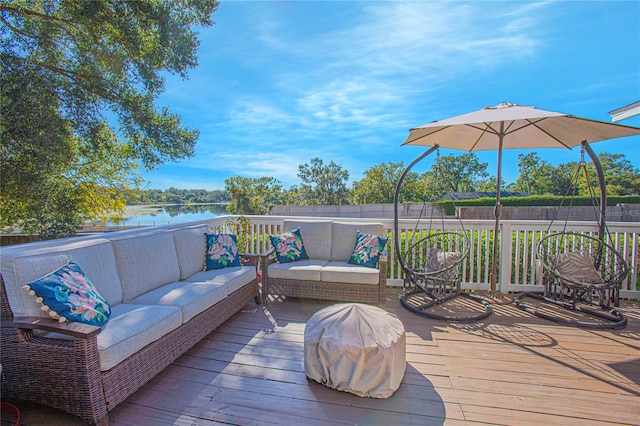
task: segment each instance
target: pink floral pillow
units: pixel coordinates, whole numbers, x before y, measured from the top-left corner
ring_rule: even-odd
[[[269,236],[270,240],[275,249],[276,260],[280,263],[287,263],[299,260],[309,259],[308,255],[304,246],[301,234],[299,228],[297,228],[277,236]]]
[[[380,254],[384,251],[387,242],[387,238],[376,235],[359,232],[357,236],[356,243],[353,253],[348,262],[348,263],[373,268],[377,266]]]
[[[72,260],[60,268],[41,278],[23,286],[22,289],[36,298],[36,302],[42,304],[42,310],[49,313],[52,318],[62,322],[69,321],[82,323],[101,327],[106,323],[111,314],[111,308],[108,302],[98,292],[91,281],[84,273],[80,267],[75,261]]]
[[[227,267],[241,266],[236,234],[205,234],[206,238],[206,259],[205,270],[221,269]]]

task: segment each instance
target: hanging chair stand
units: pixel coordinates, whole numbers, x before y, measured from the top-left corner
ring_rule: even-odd
[[[493,312],[489,303],[480,297],[461,291],[460,269],[470,250],[470,246],[467,233],[463,228],[461,232],[449,231],[434,232],[430,231],[415,231],[414,235],[419,232],[420,238],[407,249],[404,254],[401,250],[401,241],[399,227],[398,203],[401,186],[408,172],[419,162],[438,149],[439,145],[435,145],[417,158],[404,170],[397,183],[394,196],[394,217],[395,249],[404,274],[404,285],[403,294],[400,300],[403,307],[417,315],[433,319],[454,322],[473,322],[487,317]],[[440,314],[430,310],[438,305],[442,305],[459,296],[463,297],[482,306],[483,311],[478,313],[464,314]],[[442,264],[435,268],[427,268],[430,256],[439,256]],[[434,249],[436,254],[431,254]],[[426,256],[427,262],[423,262]],[[425,236],[421,235],[426,232]]]
[[[404,292],[400,300],[402,305],[407,309],[417,315],[429,318],[453,322],[473,322],[487,317],[493,312],[489,303],[480,297],[461,291],[460,271],[463,261],[467,258],[470,248],[466,232],[436,232],[429,235],[412,244],[406,252],[410,254],[405,257],[405,263],[411,263],[411,253],[428,254],[433,250],[439,250],[439,247],[448,247],[449,253],[456,253],[456,260],[435,271],[428,271],[424,268],[414,267],[405,267],[405,289],[411,289]],[[432,308],[450,301],[459,296],[466,298],[473,302],[481,304],[484,309],[482,312],[464,315],[456,314],[445,315],[432,312]],[[421,259],[423,255],[415,257]]]
[[[605,221],[606,203],[606,189],[602,167],[596,155],[586,141],[583,141],[583,158],[585,150],[592,160],[597,172],[600,189],[600,209],[597,236],[566,231],[566,222],[563,232],[549,233],[550,225],[546,235],[538,244],[538,257],[543,267],[544,293],[521,293],[513,299],[518,308],[539,317],[565,325],[595,329],[618,329],[626,327],[627,319],[619,310],[615,309],[619,304],[619,292],[620,284],[628,275],[628,266],[622,255],[605,239],[609,236]],[[561,257],[572,253],[581,255],[592,264],[596,279],[579,278],[558,268]],[[556,306],[566,310],[584,314],[593,318],[584,320],[574,319],[575,315],[565,315],[545,312],[527,305],[523,300],[528,297],[533,298],[548,306]],[[584,165],[584,157],[580,164]]]

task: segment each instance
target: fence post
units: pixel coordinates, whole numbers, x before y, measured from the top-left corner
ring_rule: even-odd
[[[505,221],[501,222],[500,237],[500,241],[498,254],[500,262],[499,263],[499,284],[496,290],[506,294],[509,290],[509,285],[512,284],[512,263],[513,245],[512,232],[513,234],[512,226],[510,222]]]

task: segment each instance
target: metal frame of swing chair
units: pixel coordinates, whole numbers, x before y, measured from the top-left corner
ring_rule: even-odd
[[[581,167],[585,169],[590,195],[595,199],[593,190],[589,184],[584,157],[584,151],[588,153],[596,169],[600,188],[600,211],[597,237],[586,234],[566,231],[568,217],[561,232],[550,232],[553,220],[549,225],[545,236],[538,243],[538,258],[544,270],[543,275],[544,293],[529,292],[521,293],[514,298],[515,305],[522,310],[544,319],[550,320],[564,325],[594,329],[618,329],[626,327],[627,319],[619,310],[615,309],[619,304],[619,285],[628,275],[628,266],[621,254],[610,244],[610,235],[606,226],[605,214],[606,210],[606,189],[602,167],[596,155],[587,142],[583,140],[580,160],[569,190],[577,183],[577,178]],[[586,282],[559,272],[556,268],[559,256],[567,253],[567,249],[574,253],[579,252],[585,253],[593,263],[594,268],[602,278],[602,282]],[[527,305],[522,300],[528,297],[533,298],[543,303],[591,316],[593,320],[574,319],[571,315],[551,314]],[[593,300],[597,297],[597,305]],[[609,242],[604,241],[609,236]]]
[[[443,231],[431,233],[431,226],[426,236],[422,238],[422,230],[419,239],[406,249],[405,255],[402,255],[399,229],[398,200],[401,186],[404,179],[413,166],[439,148],[437,144],[415,159],[404,171],[397,182],[394,197],[394,215],[395,249],[404,274],[403,294],[400,300],[403,307],[420,316],[440,320],[454,322],[472,322],[488,317],[492,312],[491,305],[483,299],[475,295],[463,292],[461,288],[460,267],[470,252],[469,238],[463,226],[461,232]],[[459,296],[465,297],[473,302],[481,304],[484,309],[482,312],[463,315],[452,315],[438,314],[428,310],[433,307],[445,303]],[[408,259],[412,256],[422,260],[426,254],[428,260],[429,253],[432,249],[453,250],[454,246],[459,254],[458,258],[451,262],[444,259],[444,266],[437,270],[428,271],[426,267],[416,268],[414,263]],[[421,296],[422,300],[415,301]],[[441,246],[436,247],[435,243]]]

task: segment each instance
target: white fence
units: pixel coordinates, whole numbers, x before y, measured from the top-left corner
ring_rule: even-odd
[[[504,292],[541,291],[541,269],[536,256],[537,244],[549,227],[550,221],[532,221],[502,220],[500,224],[500,234],[498,252],[499,262],[497,290]],[[417,231],[466,230],[470,238],[470,252],[463,265],[463,289],[489,290],[494,220],[465,220],[461,221],[453,219],[423,220],[419,222],[414,219],[400,219],[399,224],[400,233],[406,235]],[[629,278],[621,284],[621,297],[640,299],[640,285],[638,271],[640,244],[640,223],[611,222],[607,225],[616,249],[623,255],[630,268]],[[254,242],[247,250],[252,253],[260,253],[270,248],[267,236],[283,233],[282,225],[287,216],[244,216],[251,221],[251,234],[249,240]],[[403,286],[403,272],[396,255],[393,219],[389,219],[296,217],[294,219],[319,220],[329,219],[346,222],[382,222],[391,237],[387,246],[389,263],[389,286]],[[585,222],[566,222],[566,230],[593,234],[597,232],[597,224]],[[228,220],[232,220],[238,216],[224,216],[205,221],[212,229],[224,225]],[[565,227],[565,222],[553,223],[551,231],[558,231]],[[404,238],[405,249],[411,243],[410,239]]]

